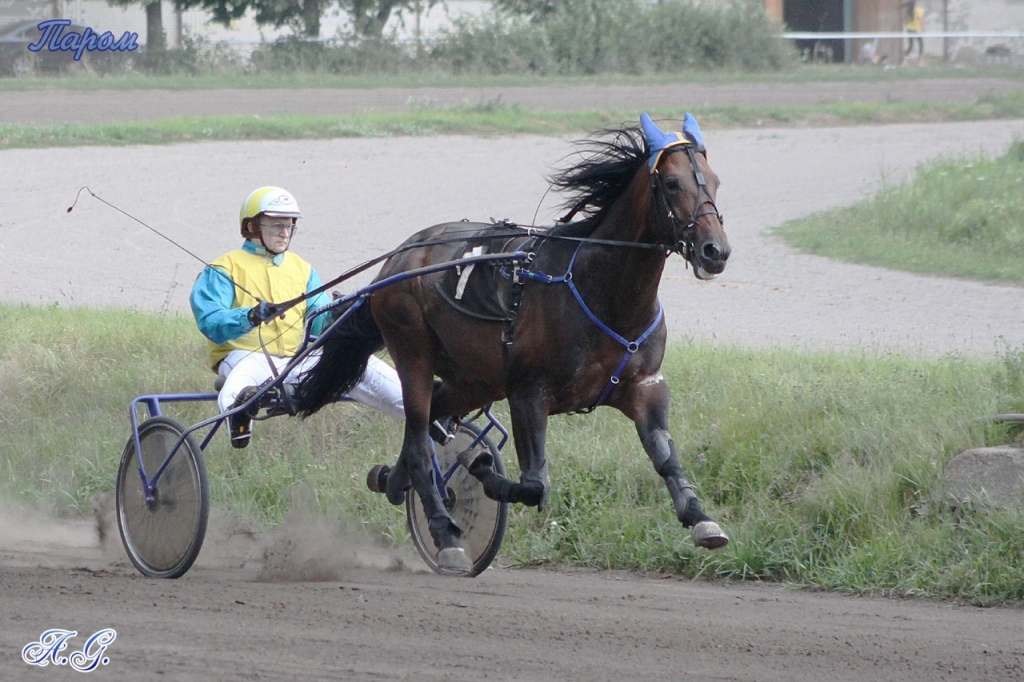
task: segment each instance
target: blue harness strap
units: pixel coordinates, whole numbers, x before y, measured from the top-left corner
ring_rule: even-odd
[[[654,320],[644,332],[633,341],[629,341],[602,322],[586,303],[573,280],[573,269],[576,258],[583,244],[582,241],[575,250],[564,275],[560,276],[553,276],[543,273],[520,269],[516,275],[521,279],[525,279],[545,284],[566,283],[573,295],[588,318],[601,330],[625,348],[625,354],[600,395],[593,405],[575,412],[583,414],[591,412],[605,401],[615,386],[619,384],[621,375],[629,361],[643,343],[655,330],[664,317],[663,307],[659,300],[659,310]]]

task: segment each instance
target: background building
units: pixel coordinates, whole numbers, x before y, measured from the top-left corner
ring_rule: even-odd
[[[785,24],[789,32],[903,32],[906,0],[763,0],[769,16]],[[1024,32],[1024,3],[1020,0],[916,0],[925,11],[922,33],[951,32],[991,33],[998,32]],[[925,56],[932,60],[975,61],[982,59],[986,49],[1002,44],[1014,55],[1024,55],[1024,40],[993,37],[950,38],[924,38]],[[889,63],[899,63],[905,43],[901,38],[872,40],[829,40],[826,46],[832,50],[833,61],[855,61],[866,44],[870,44],[876,58],[885,57]],[[814,50],[816,41],[800,41],[798,47]]]

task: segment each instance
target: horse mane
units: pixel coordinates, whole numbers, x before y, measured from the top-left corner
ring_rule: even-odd
[[[550,187],[568,196],[560,206],[582,218],[576,222],[569,222],[557,226],[550,232],[566,236],[586,236],[601,222],[604,214],[628,188],[637,172],[647,161],[649,154],[648,145],[639,126],[605,128],[594,133],[596,138],[577,141],[575,155],[583,157],[577,163],[560,170],[549,178]]]

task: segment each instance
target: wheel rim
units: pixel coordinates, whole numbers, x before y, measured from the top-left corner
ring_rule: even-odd
[[[196,558],[204,537],[208,513],[208,499],[205,473],[199,451],[190,437],[179,448],[158,480],[155,493],[148,502],[138,470],[138,461],[133,440],[128,442],[119,473],[117,494],[119,527],[126,550],[139,571],[152,577],[178,577],[186,572]],[[182,430],[167,422],[147,422],[140,427],[140,443],[147,476],[153,477],[181,436]]]

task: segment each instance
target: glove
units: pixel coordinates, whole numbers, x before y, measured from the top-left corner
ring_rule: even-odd
[[[262,323],[271,319],[278,313],[277,309],[275,305],[262,301],[250,309],[247,314],[247,318],[249,322],[253,327],[257,327]]]

